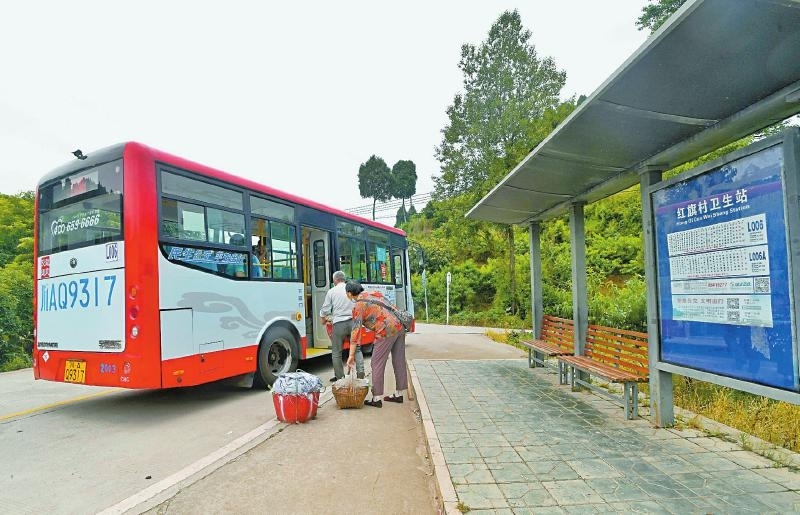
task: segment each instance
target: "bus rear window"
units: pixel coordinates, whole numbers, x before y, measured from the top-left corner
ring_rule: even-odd
[[[38,246],[39,256],[71,249],[122,239],[122,205],[123,183],[122,160],[115,160],[62,178],[40,186],[38,204],[39,214]]]

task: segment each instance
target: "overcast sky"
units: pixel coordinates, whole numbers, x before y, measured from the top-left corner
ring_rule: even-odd
[[[0,192],[10,194],[33,189],[41,176],[72,158],[70,152],[80,147],[85,153],[130,139],[345,210],[372,203],[358,193],[357,174],[360,165],[375,153],[390,165],[407,158],[417,164],[417,193],[430,193],[438,166],[433,154],[447,120],[445,111],[463,84],[458,65],[462,43],[480,44],[503,11],[517,8],[541,59],[549,55],[568,76],[562,97],[591,93],[643,43],[648,35],[634,27],[646,0],[594,0],[462,1],[456,0],[262,2],[56,0],[6,2],[0,12]]]

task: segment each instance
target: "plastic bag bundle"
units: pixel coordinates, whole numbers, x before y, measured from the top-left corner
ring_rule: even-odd
[[[272,392],[280,394],[301,394],[319,392],[323,390],[323,384],[320,378],[316,376],[300,370],[281,374],[276,380],[272,387]]]
[[[333,385],[333,387],[338,388],[360,388],[369,386],[369,379],[359,379],[351,374],[337,380]]]
[[[351,371],[346,377],[335,382],[332,388],[333,395],[339,408],[361,408],[369,388],[369,381],[366,379],[357,379],[355,374]]]

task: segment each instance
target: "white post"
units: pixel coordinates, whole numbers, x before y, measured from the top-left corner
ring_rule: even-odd
[[[427,289],[427,285],[426,272],[423,268],[422,273],[422,281],[424,293],[425,308],[426,316],[426,323],[430,322],[429,321],[428,316],[428,308]]]
[[[451,279],[451,273],[447,271],[446,278],[446,325],[449,325],[449,295]]]

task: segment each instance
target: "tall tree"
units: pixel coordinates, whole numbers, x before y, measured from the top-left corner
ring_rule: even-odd
[[[684,4],[687,0],[649,0],[649,4],[642,8],[642,15],[637,19],[636,24],[639,30],[649,29],[651,33],[656,31],[664,22]]]
[[[405,204],[405,198],[411,198],[416,192],[416,184],[417,180],[416,167],[413,161],[407,160],[398,160],[392,168],[393,186],[392,196],[402,200],[402,217],[401,221],[405,222],[407,219]]]
[[[393,180],[391,171],[385,161],[376,155],[372,155],[366,162],[361,164],[358,172],[359,184],[359,191],[362,198],[373,198],[373,206],[372,219],[375,220],[376,201],[386,202],[392,198],[392,194]]]
[[[436,156],[442,166],[442,173],[435,181],[435,194],[447,197],[457,194],[469,192],[481,195],[495,185],[505,171],[497,170],[497,175],[489,175],[492,162],[505,157],[509,149],[527,139],[531,128],[547,109],[557,106],[559,94],[566,81],[566,72],[557,70],[552,58],[539,59],[534,46],[530,41],[532,33],[523,27],[519,12],[504,12],[491,27],[487,40],[477,47],[470,44],[463,44],[459,66],[464,75],[464,91],[456,95],[452,105],[447,108],[448,123],[443,130],[444,139],[436,149]]]
[[[441,175],[435,178],[434,197],[449,198],[465,195],[470,205],[479,199],[518,163],[518,148],[529,150],[538,142],[535,135],[546,110],[556,108],[560,92],[566,81],[566,72],[558,70],[552,58],[539,58],[531,39],[531,31],[523,28],[520,14],[515,10],[504,12],[491,27],[487,39],[478,47],[468,44],[463,44],[459,66],[464,75],[464,91],[456,95],[452,105],[447,108],[448,123],[443,130],[443,141],[436,149],[436,156],[441,165]],[[504,227],[510,275],[514,278],[514,227]],[[512,299],[512,311],[516,312],[516,301]]]
[[[401,205],[398,209],[396,213],[395,226],[396,227],[400,228],[403,223],[406,223],[409,215],[407,213],[404,205]]]

